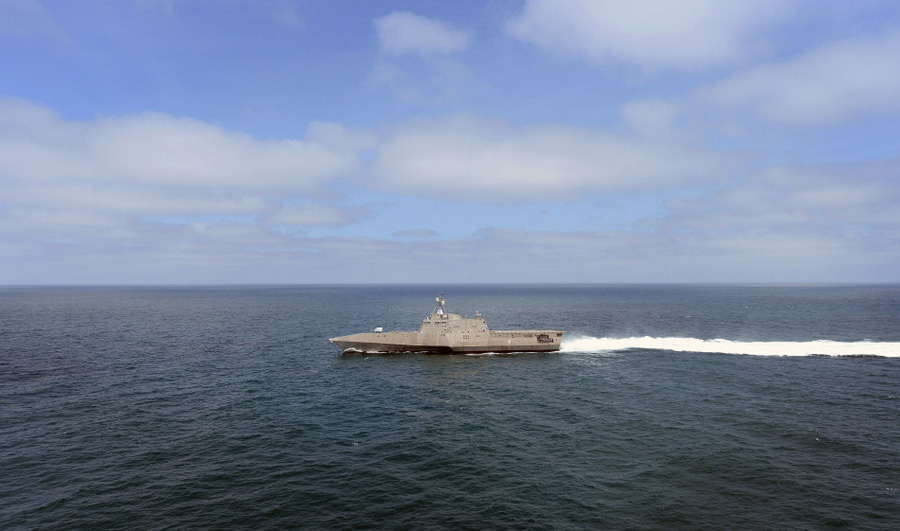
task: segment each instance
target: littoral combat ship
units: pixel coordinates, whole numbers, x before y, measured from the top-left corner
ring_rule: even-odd
[[[527,352],[554,352],[559,350],[564,332],[555,330],[490,330],[482,315],[476,311],[474,318],[465,318],[458,314],[445,312],[445,300],[442,293],[436,300],[436,305],[431,314],[424,319],[419,331],[385,331],[380,327],[369,333],[359,333],[329,339],[346,352],[394,353],[403,352],[422,352],[454,354]]]

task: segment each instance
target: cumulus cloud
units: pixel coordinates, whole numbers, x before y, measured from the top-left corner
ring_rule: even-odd
[[[700,182],[714,177],[728,165],[728,158],[700,148],[663,139],[645,139],[613,134],[589,128],[560,125],[536,125],[517,127],[467,114],[459,114],[438,120],[419,120],[402,125],[384,138],[370,169],[376,186],[404,193],[477,202],[504,202],[570,198],[586,192],[611,192],[673,187]]]
[[[5,35],[26,38],[46,38],[63,43],[70,43],[70,38],[62,32],[53,20],[48,10],[37,0],[2,0],[0,4],[0,36]]]
[[[0,106],[0,171],[11,179],[35,182],[69,182],[77,180],[95,182],[127,182],[185,187],[194,186],[240,189],[275,188],[289,190],[311,190],[337,175],[358,169],[357,153],[366,145],[365,136],[331,125],[312,125],[307,140],[258,141],[249,136],[195,120],[156,113],[109,118],[87,123],[67,121],[40,106],[13,100],[2,100]]]
[[[333,205],[308,203],[306,204],[293,204],[284,206],[265,218],[268,223],[276,225],[303,226],[339,226],[346,225],[356,220],[346,211]]]
[[[829,44],[785,62],[762,65],[720,82],[708,92],[712,101],[725,106],[737,106],[748,105],[760,111],[770,120],[795,125],[819,125],[836,123],[868,115],[900,112],[900,69],[897,65],[900,54],[900,32],[881,36],[850,39]]]
[[[371,144],[371,138],[364,133],[352,131],[335,124],[312,124],[305,140],[281,140],[263,141],[204,122],[157,113],[107,118],[91,122],[75,122],[65,120],[43,106],[21,101],[0,99],[0,173],[8,185],[23,185],[87,183],[97,186],[132,184],[146,186],[176,187],[181,189],[202,188],[213,190],[266,190],[311,191],[337,176],[356,171],[361,167],[358,155]]]
[[[375,86],[389,89],[403,103],[417,105],[430,105],[454,101],[474,84],[473,77],[466,67],[453,56],[468,49],[475,38],[470,31],[454,28],[442,22],[406,12],[397,11],[373,20],[378,37],[379,55],[369,76],[369,81]]]
[[[39,208],[46,207],[80,209],[89,209],[102,213],[128,214],[150,216],[180,216],[225,214],[232,215],[250,215],[266,208],[267,202],[260,197],[232,192],[216,192],[205,190],[175,190],[165,187],[151,187],[117,184],[73,183],[60,183],[53,185],[24,186],[9,189],[10,193],[2,203],[8,208]]]
[[[66,120],[45,106],[4,98],[0,102],[0,241],[7,256],[21,256],[61,246],[77,245],[92,250],[106,246],[120,246],[120,251],[156,245],[156,239],[171,239],[165,247],[203,240],[202,246],[214,245],[208,239],[230,240],[215,246],[270,245],[282,237],[269,234],[274,226],[341,226],[355,219],[335,205],[305,202],[312,198],[324,196],[327,184],[362,170],[361,155],[374,144],[371,135],[335,124],[312,124],[303,139],[261,140],[204,122],[157,113],[104,118],[86,123]]]
[[[452,54],[466,50],[472,41],[472,36],[470,32],[454,28],[442,22],[407,12],[396,11],[374,20],[374,24],[377,32],[380,52],[386,55],[415,55],[428,56]]]
[[[622,114],[625,121],[635,132],[649,136],[671,133],[674,124],[680,112],[676,104],[659,99],[640,100],[627,103],[623,108]]]
[[[741,0],[685,0],[674,2],[663,0],[635,0],[624,2],[613,0],[529,0],[520,14],[508,23],[506,30],[511,36],[553,52],[578,56],[594,63],[620,62],[639,65],[651,69],[669,69],[696,70],[735,62],[753,54],[760,45],[760,31],[789,14],[793,2],[774,0],[745,1]]]
[[[435,238],[431,229],[407,229],[385,238],[350,236],[313,237],[300,231],[270,231],[266,223],[198,219],[182,224],[142,222],[108,223],[119,214],[100,210],[58,211],[17,211],[28,220],[0,216],[3,250],[0,254],[0,274],[7,282],[64,281],[97,281],[97,271],[114,262],[119,266],[102,281],[117,282],[460,282],[526,282],[743,281],[848,281],[895,277],[900,251],[900,215],[893,206],[900,200],[900,190],[895,183],[900,161],[888,161],[878,164],[829,167],[778,167],[761,171],[746,182],[696,197],[674,200],[667,206],[672,214],[631,227],[590,230],[527,230],[515,227],[488,227],[452,238]],[[17,264],[7,265],[10,256],[28,258]],[[44,266],[22,268],[22,262]],[[453,267],[446,268],[448,257],[453,257]],[[304,214],[302,205],[294,213]]]
[[[779,264],[788,269],[802,264],[812,272],[820,266],[816,261],[828,261],[845,266],[857,255],[864,262],[881,266],[900,260],[900,212],[895,208],[900,202],[900,188],[895,177],[900,173],[900,160],[837,165],[771,167],[757,172],[741,183],[697,197],[672,200],[669,204],[670,215],[644,220],[641,226],[676,236],[681,244],[695,249],[697,256],[708,256],[733,263]],[[773,270],[771,278],[780,278]]]
[[[392,234],[393,237],[404,238],[417,239],[432,238],[438,236],[437,232],[431,229],[418,228],[420,229],[406,229],[397,231]]]
[[[431,59],[421,64],[411,64],[407,62],[380,58],[375,64],[369,76],[369,82],[375,87],[387,89],[401,102],[408,105],[438,107],[452,104],[474,90],[479,85],[474,77],[462,63],[452,58],[440,57]]]
[[[316,258],[327,263],[347,281],[361,282],[374,280],[400,282],[414,278],[421,282],[471,282],[472,277],[484,282],[645,282],[651,279],[657,282],[747,282],[794,281],[803,282],[865,280],[874,272],[893,278],[900,248],[875,242],[858,233],[837,228],[806,224],[779,231],[730,230],[643,227],[626,230],[527,230],[505,227],[487,227],[457,238],[436,240],[414,239],[404,241],[369,238],[331,238],[309,239],[304,245],[317,248]],[[358,264],[358,256],[366,256],[365,264]],[[448,257],[452,257],[454,266],[446,268]]]

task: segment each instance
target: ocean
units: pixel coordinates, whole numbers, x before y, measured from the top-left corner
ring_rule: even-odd
[[[0,288],[0,529],[900,529],[900,286],[822,286],[386,285],[382,286],[316,286]],[[416,330],[441,291],[447,295],[447,310],[470,316],[478,309],[493,329],[547,328],[567,330],[560,353],[467,356],[342,354],[327,338],[376,328]]]

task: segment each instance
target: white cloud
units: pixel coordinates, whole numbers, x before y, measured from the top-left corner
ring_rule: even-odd
[[[305,226],[342,226],[353,222],[354,218],[345,211],[333,205],[308,203],[287,205],[278,210],[265,218],[266,222],[274,225]]]
[[[160,114],[146,114],[101,121],[89,127],[90,145],[85,145],[87,160],[85,165],[95,178],[127,179],[145,182],[206,186],[222,186],[238,188],[275,188],[293,190],[308,190],[337,175],[355,170],[356,161],[352,152],[339,151],[322,142],[297,140],[258,141],[244,134],[227,131],[216,126],[192,120]]]
[[[369,75],[369,81],[373,86],[387,88],[403,103],[415,105],[438,105],[457,100],[459,96],[471,90],[475,83],[473,75],[454,55],[467,50],[474,39],[471,32],[454,28],[442,22],[406,12],[394,12],[373,21],[378,35],[379,55]]]
[[[888,207],[898,201],[898,188],[888,181],[895,163],[879,168],[850,167],[838,169],[775,168],[754,176],[752,183],[672,204],[673,215],[637,227],[591,230],[526,230],[507,226],[485,228],[454,238],[436,238],[430,229],[402,230],[388,238],[350,236],[312,237],[299,232],[270,231],[264,223],[195,220],[186,224],[125,222],[111,225],[106,217],[82,210],[75,215],[50,210],[21,213],[32,216],[36,227],[42,222],[57,230],[23,233],[7,230],[9,220],[0,215],[0,277],[6,282],[195,282],[467,282],[645,282],[858,281],[895,278],[900,251],[897,213]],[[863,176],[856,185],[845,176],[858,170]],[[842,187],[847,187],[848,199],[839,202]],[[104,238],[84,238],[103,231]],[[445,267],[450,256],[454,267]]]
[[[460,101],[462,97],[473,92],[479,86],[474,77],[462,63],[454,59],[446,57],[436,57],[420,64],[412,64],[407,61],[380,59],[375,63],[369,77],[369,82],[376,87],[388,89],[400,101],[408,105],[439,107]]]
[[[69,37],[62,32],[53,20],[48,10],[37,0],[0,0],[0,35],[10,35],[23,38],[44,37],[66,44],[70,42]]]
[[[653,136],[672,133],[672,127],[678,117],[680,110],[676,104],[658,99],[642,100],[630,102],[624,106],[622,114],[625,121],[637,133],[648,136]]]
[[[7,175],[7,179],[37,182],[126,182],[183,187],[197,186],[236,189],[260,189],[309,190],[336,176],[358,170],[357,154],[365,144],[363,136],[336,126],[312,126],[309,140],[258,141],[246,135],[194,120],[153,113],[106,119],[91,123],[68,122],[37,106],[6,100],[0,103],[0,174]],[[330,137],[314,138],[322,127],[331,127]]]
[[[654,249],[660,259],[672,264],[681,279],[694,267],[705,271],[710,280],[725,281],[734,280],[768,282],[841,282],[896,278],[896,265],[900,259],[900,213],[895,206],[900,203],[900,188],[895,177],[900,173],[900,160],[895,160],[839,165],[769,167],[733,184],[698,196],[678,198],[668,201],[669,214],[642,220],[636,226],[642,234],[653,234],[659,246]]]
[[[816,125],[836,123],[868,115],[900,112],[900,32],[889,35],[852,39],[833,43],[785,62],[760,66],[721,82],[709,90],[709,96],[713,101],[726,106],[751,105],[771,120],[794,125]]]
[[[468,48],[473,38],[470,32],[454,28],[442,22],[407,12],[396,11],[374,20],[374,24],[377,32],[380,53],[387,55],[415,55],[428,56],[452,54],[463,51]]]
[[[671,215],[645,220],[643,225],[671,233],[693,234],[708,245],[728,248],[732,251],[770,247],[764,252],[768,256],[783,259],[793,245],[796,254],[834,257],[842,252],[864,252],[865,248],[891,248],[900,253],[900,244],[895,237],[900,227],[900,186],[895,178],[900,172],[900,159],[886,162],[800,167],[772,167],[757,172],[739,184],[698,197],[673,200],[669,204]]]
[[[60,183],[49,185],[14,187],[2,202],[17,208],[39,208],[51,206],[58,208],[93,210],[97,212],[151,216],[232,215],[250,215],[267,208],[267,202],[263,198],[243,193],[192,189],[180,190],[170,188],[138,185],[77,183]]]
[[[366,281],[471,282],[473,278],[483,282],[644,282],[651,280],[658,282],[828,282],[866,280],[875,272],[882,278],[896,278],[895,266],[900,255],[900,246],[881,248],[862,235],[830,227],[802,225],[782,231],[758,231],[658,230],[532,231],[515,228],[485,228],[455,239],[398,241],[367,238],[310,239],[304,244],[318,249],[317,258],[333,264],[345,281],[362,282]],[[359,256],[366,256],[364,266],[353,267]],[[453,267],[446,267],[448,257],[452,257]]]
[[[727,165],[727,158],[696,147],[660,139],[649,140],[615,135],[590,128],[558,125],[539,125],[516,127],[466,114],[459,114],[440,120],[419,120],[400,126],[381,142],[371,172],[377,186],[391,191],[476,202],[512,202],[575,197],[585,192],[609,192],[676,187],[713,178]]]
[[[371,145],[371,139],[366,133],[351,131],[337,124],[314,124],[309,128],[306,140],[280,140],[262,141],[203,122],[156,113],[109,118],[87,123],[66,121],[45,107],[21,101],[5,99],[0,101],[0,174],[6,187],[77,184],[96,186],[155,186],[184,190],[195,188],[213,191],[312,191],[335,177],[358,171],[360,167],[359,153]]]
[[[437,232],[431,229],[420,228],[418,229],[406,229],[397,231],[392,234],[393,237],[403,238],[418,239],[432,238],[439,235]]]
[[[794,2],[782,0],[759,0],[751,2],[742,0],[633,0],[625,2],[614,0],[529,0],[520,15],[508,23],[507,30],[510,35],[554,52],[579,56],[596,63],[615,62],[633,63],[651,69],[675,69],[694,70],[731,63],[755,54],[762,45],[760,31],[789,14]]]
[[[32,253],[45,253],[77,245],[105,256],[112,247],[125,256],[137,248],[177,249],[181,246],[237,250],[249,245],[277,249],[291,234],[272,234],[275,226],[340,226],[354,221],[353,217],[332,204],[305,203],[308,199],[327,196],[326,186],[336,180],[362,171],[362,153],[373,146],[373,136],[335,124],[311,124],[304,139],[260,140],[199,121],[155,113],[106,118],[90,122],[67,121],[42,105],[0,98],[0,252],[25,260]]]

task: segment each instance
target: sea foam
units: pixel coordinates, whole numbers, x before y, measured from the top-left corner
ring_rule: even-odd
[[[717,353],[766,356],[806,356],[817,355],[840,356],[867,356],[900,357],[900,342],[872,342],[868,341],[844,342],[824,340],[792,342],[788,341],[735,341],[723,339],[703,339],[679,337],[636,337],[620,338],[578,336],[568,339],[563,339],[560,352],[574,353],[610,352],[637,349],[662,350],[684,352]]]

